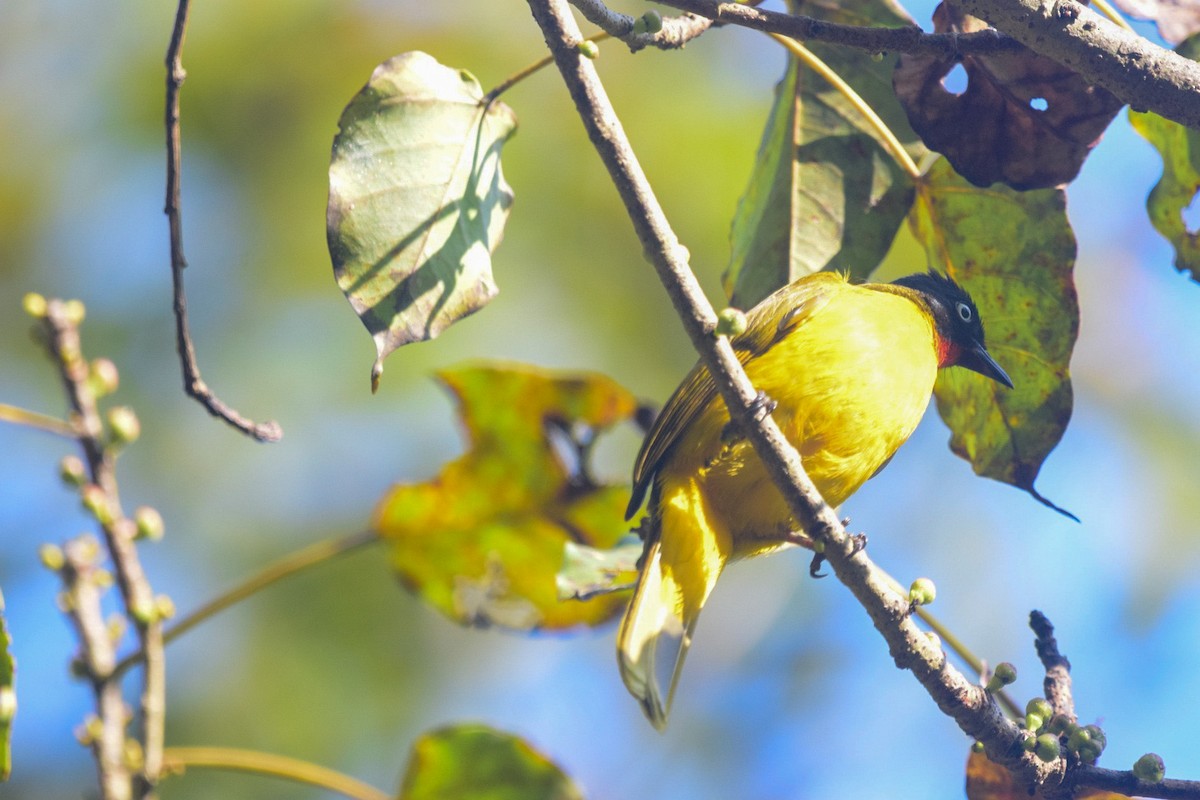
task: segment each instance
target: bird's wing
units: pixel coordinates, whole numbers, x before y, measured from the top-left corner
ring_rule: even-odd
[[[747,326],[745,332],[733,338],[732,344],[742,364],[764,353],[784,337],[809,320],[826,305],[836,288],[847,285],[845,276],[836,273],[820,272],[797,280],[769,296],[747,313]],[[637,512],[658,465],[680,436],[717,394],[716,383],[702,363],[698,363],[672,395],[656,419],[635,461],[632,497],[626,513],[629,519]]]

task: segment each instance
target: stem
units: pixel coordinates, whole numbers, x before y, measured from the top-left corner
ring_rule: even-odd
[[[171,773],[182,773],[189,767],[218,769],[246,772],[280,778],[329,790],[355,800],[392,800],[392,796],[372,786],[339,772],[307,762],[278,755],[242,749],[219,747],[172,747],[165,750],[163,758],[164,768]]]
[[[795,40],[772,32],[770,36],[779,42],[806,65],[832,85],[861,115],[885,145],[903,171],[915,182],[919,182],[921,178],[921,171],[890,129],[861,96],[818,56]]]
[[[1092,5],[1095,9],[1109,19],[1110,21],[1128,31],[1132,32],[1134,28],[1105,0],[1093,0]]]
[[[206,603],[186,616],[181,618],[163,633],[164,644],[169,643],[193,628],[224,610],[281,580],[304,570],[362,546],[378,541],[376,532],[365,530],[341,538],[320,541],[287,555],[268,565],[242,582]],[[129,655],[119,662],[114,669],[114,675],[120,675],[144,658],[144,651],[139,651]]]
[[[190,0],[179,0],[172,33],[165,60],[167,69],[165,111],[167,165],[165,214],[168,218],[170,259],[173,287],[173,306],[176,322],[177,349],[180,356],[185,393],[199,402],[210,414],[260,442],[273,442],[282,438],[282,430],[277,422],[254,423],[220,400],[202,380],[190,332],[183,273],[187,265],[182,239],[181,180],[181,156],[180,91],[187,74],[182,65],[182,54],[190,8]]]
[[[77,432],[70,424],[58,418],[6,404],[0,403],[0,421],[13,423],[41,430],[72,439],[76,438]]]
[[[982,741],[1023,783],[1057,788],[1065,777],[1066,762],[1060,759],[1049,765],[1019,748],[1020,731],[1001,711],[989,694],[948,663],[943,650],[933,645],[911,616],[906,598],[897,594],[863,551],[846,532],[834,511],[825,503],[801,465],[799,455],[770,415],[756,414],[756,393],[726,336],[712,336],[716,317],[687,263],[687,253],[672,230],[635,155],[593,65],[576,51],[582,36],[565,0],[527,0],[590,138],[613,181],[646,254],[660,278],[700,358],[714,380],[730,414],[753,447],[793,513],[796,523],[824,549],[825,557],[842,583],[850,589],[886,641],[897,666],[911,671],[943,711],[954,719],[967,735]]]
[[[977,674],[982,674],[983,668],[983,662],[948,628],[938,619],[923,607],[917,607],[916,613],[941,639],[944,643]],[[1019,721],[1024,719],[1024,712],[1013,699],[1003,689],[992,694],[997,700],[1013,718]]]
[[[115,452],[108,446],[95,395],[88,383],[89,366],[83,357],[77,321],[60,300],[50,300],[44,319],[48,352],[59,371],[92,483],[101,495],[106,512],[98,517],[126,616],[132,622],[145,660],[140,703],[143,761],[136,788],[130,785],[130,773],[124,755],[126,717],[118,677],[106,668],[106,655],[96,649],[111,649],[95,636],[83,636],[84,661],[88,664],[100,714],[102,748],[96,749],[104,799],[153,796],[161,764],[165,719],[165,669],[161,618],[156,609],[156,599],[140,561],[135,541],[136,525],[121,509],[115,466]],[[98,593],[90,613],[100,614]],[[122,747],[113,761],[113,746]],[[81,634],[86,629],[80,609]],[[116,703],[108,702],[115,691]]]
[[[487,93],[484,103],[485,105],[493,101],[515,85],[553,63],[553,56],[546,56],[511,75]],[[602,31],[589,37],[585,41],[596,43],[611,38],[611,34]]]

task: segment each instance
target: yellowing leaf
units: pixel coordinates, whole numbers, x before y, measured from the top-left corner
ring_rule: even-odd
[[[375,341],[378,356],[372,370],[372,389],[377,388],[384,357],[406,343],[434,338],[449,325],[486,305],[497,292],[491,271],[491,255],[501,238],[513,196],[500,168],[500,149],[516,129],[515,115],[501,102],[486,103],[478,82],[471,74],[444,66],[427,54],[411,51],[378,65],[367,84],[344,109],[333,146],[327,224],[328,242],[337,282]]]
[[[830,84],[792,57],[779,85],[748,187],[739,204],[731,232],[732,255],[723,280],[733,306],[748,308],[790,281],[819,270],[840,270],[864,279],[880,264],[911,205],[914,187],[861,114]],[[811,42],[807,46],[862,95],[917,158],[924,151],[892,92],[891,77],[895,55],[876,61],[867,53]],[[879,0],[845,0],[841,2],[792,3],[793,11],[833,22],[894,27],[915,24],[897,5]]]
[[[1157,149],[1163,162],[1163,174],[1148,196],[1147,208],[1150,220],[1155,229],[1170,242],[1175,250],[1175,267],[1181,271],[1190,273],[1193,280],[1200,280],[1200,230],[1189,231],[1183,216],[1184,210],[1194,203],[1200,190],[1200,133],[1154,114],[1130,111],[1129,116],[1132,127]],[[1200,37],[1193,37],[1178,49],[1181,54],[1194,59],[1200,54]]]
[[[915,235],[925,248],[929,264],[956,279],[972,296],[979,307],[989,351],[1013,379],[1013,390],[965,369],[941,370],[934,390],[939,412],[952,432],[951,449],[971,462],[976,473],[1022,488],[1042,503],[1071,516],[1040,495],[1033,487],[1042,463],[1061,438],[1071,415],[1073,398],[1068,366],[1078,329],[1078,305],[1073,280],[1075,241],[1066,217],[1064,192],[1059,188],[1020,192],[998,185],[983,190],[966,182],[942,159],[928,172],[911,219]]]
[[[983,753],[972,752],[968,758],[966,774],[966,800],[1043,800],[1044,796],[1039,790],[1030,795],[1028,787],[1016,785],[1010,772],[1004,767],[993,762]],[[1089,790],[1076,795],[1076,800],[1130,800],[1126,795],[1095,790]]]
[[[373,527],[391,546],[392,562],[403,582],[440,611],[463,624],[496,625],[513,629],[559,628],[604,622],[620,610],[625,596],[604,596],[581,602],[559,600],[555,582],[568,541],[600,548],[610,547],[629,531],[623,517],[629,487],[597,485],[590,476],[586,456],[594,435],[634,414],[637,403],[627,391],[603,375],[553,373],[524,366],[473,366],[440,373],[440,378],[457,397],[469,440],[468,451],[424,484],[392,486],[374,513]]]
[[[482,725],[459,725],[446,727],[425,734],[414,744],[398,800],[582,800],[582,793],[560,768],[520,738]]]

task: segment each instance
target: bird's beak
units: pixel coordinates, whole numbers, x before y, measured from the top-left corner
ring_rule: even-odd
[[[964,351],[957,364],[983,375],[996,381],[1011,389],[1013,384],[1009,376],[988,352],[982,344],[976,344],[968,350]]]

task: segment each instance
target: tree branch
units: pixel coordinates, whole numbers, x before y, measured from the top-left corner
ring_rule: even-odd
[[[685,14],[681,16],[664,18],[661,30],[655,33],[644,32],[634,33],[635,18],[609,9],[601,0],[570,0],[586,18],[614,38],[620,39],[627,44],[633,53],[649,46],[661,49],[678,49],[707,31],[713,24],[713,20],[691,14]]]
[[[582,36],[564,0],[528,0],[591,140],[611,176],[649,259],[656,269],[700,357],[713,376],[733,418],[753,444],[804,531],[819,545],[840,580],[851,589],[888,643],[896,665],[912,671],[940,707],[971,737],[986,742],[992,759],[1008,767],[1027,784],[1059,786],[1067,767],[1062,758],[1048,764],[1019,749],[1020,730],[1005,718],[991,696],[952,667],[944,654],[912,620],[909,603],[888,585],[887,579],[853,543],[831,508],[827,506],[801,467],[799,456],[770,416],[755,416],[756,394],[726,337],[714,337],[715,316],[687,264],[687,251],[677,240],[642,171],[592,64],[575,50]]]
[[[181,167],[180,90],[186,75],[181,62],[181,57],[191,0],[179,0],[174,26],[166,57],[167,70],[165,115],[167,163],[166,201],[164,211],[168,219],[177,346],[181,361],[185,392],[199,402],[209,413],[260,442],[278,441],[282,436],[282,429],[276,421],[256,423],[243,417],[213,394],[201,377],[189,329],[183,273],[187,263],[183,247],[180,196]]]
[[[137,526],[121,509],[115,470],[115,451],[107,440],[94,393],[88,382],[89,366],[82,353],[78,324],[83,314],[72,312],[70,304],[50,299],[42,318],[47,349],[58,367],[91,482],[83,488],[84,503],[92,510],[100,525],[127,617],[133,622],[141,649],[146,653],[140,716],[143,730],[140,796],[152,795],[161,768],[165,707],[165,673],[161,618],[148,580],[142,568],[135,544]],[[117,773],[108,750],[117,739],[122,747],[126,744],[124,703],[120,701],[121,713],[112,719],[113,707],[121,698],[120,680],[113,674],[112,642],[97,637],[95,622],[80,616],[77,621],[88,675],[95,688],[103,733],[103,749],[97,751],[105,799],[130,797],[126,754],[122,748]],[[94,614],[99,618],[99,593],[88,590],[102,585],[86,579],[95,572],[82,557],[72,559],[69,545],[64,573],[68,596],[75,595],[74,614],[85,615],[85,605],[95,604]],[[106,780],[105,771],[117,777]],[[109,634],[101,620],[105,638]]]
[[[1151,111],[1190,128],[1200,130],[1200,64],[1154,44],[1134,33],[1121,28],[1094,11],[1072,0],[959,0],[961,8],[1019,40],[1035,52],[1073,69],[1089,82],[1102,87],[1138,111]]]
[[[849,47],[872,53],[890,52],[948,57],[1019,50],[1023,46],[1016,40],[989,30],[966,34],[926,33],[916,26],[894,28],[850,25],[825,21],[806,16],[762,10],[747,5],[719,0],[661,0],[664,4],[708,18],[718,23],[729,23],[765,32],[781,34],[801,41],[817,41]]]
[[[916,28],[879,28],[842,25],[800,16],[763,11],[717,0],[661,0],[665,4],[713,19],[804,40],[821,41],[874,52],[919,53],[944,56],[969,55],[1013,49],[1018,44],[1071,68],[1093,85],[1103,87],[1136,110],[1148,110],[1191,128],[1200,130],[1200,65],[1120,27],[1073,0],[958,0],[962,9],[993,24],[1000,32],[985,31],[967,34],[927,34]]]
[[[1052,624],[1042,612],[1034,610],[1030,615],[1030,626],[1035,634],[1035,650],[1045,670],[1044,685],[1044,695],[1055,713],[1063,715],[1072,721],[1077,720],[1073,702],[1069,660],[1059,652]]]

